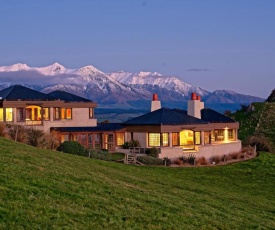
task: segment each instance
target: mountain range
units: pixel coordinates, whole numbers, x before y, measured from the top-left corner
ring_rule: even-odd
[[[174,76],[166,76],[156,72],[145,72],[133,73],[121,71],[108,73],[104,73],[91,65],[86,66],[79,69],[69,69],[57,63],[44,67],[30,67],[25,64],[18,63],[10,66],[0,66],[0,89],[7,87],[13,84],[21,84],[46,93],[56,90],[63,90],[93,100],[99,104],[107,106],[115,104],[133,106],[135,101],[147,101],[151,99],[153,93],[157,93],[161,101],[172,102],[178,101],[185,102],[189,99],[192,92],[195,92],[200,95],[205,103],[212,104],[249,104],[253,102],[260,102],[265,100],[262,98],[242,94],[229,90],[217,90],[213,92],[208,91],[199,87],[192,86]]]

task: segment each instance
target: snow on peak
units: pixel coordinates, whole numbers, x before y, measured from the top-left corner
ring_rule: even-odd
[[[25,64],[20,63],[16,63],[18,64],[14,64],[9,66],[1,66],[0,68],[0,72],[13,72],[25,70],[29,70],[31,68]]]
[[[142,71],[138,73],[139,78],[140,77],[155,76],[162,76],[162,75],[156,72],[146,72]]]
[[[60,64],[56,62],[51,65],[45,67],[33,68],[35,70],[44,75],[53,76],[61,74],[69,73],[73,71],[73,70],[68,69],[63,66]]]

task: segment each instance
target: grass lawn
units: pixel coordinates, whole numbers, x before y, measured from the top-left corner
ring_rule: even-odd
[[[261,153],[259,157],[249,161],[225,166],[190,168],[175,168],[135,166],[90,159],[83,157],[43,150],[9,141],[0,137],[0,229],[275,229],[275,154]]]

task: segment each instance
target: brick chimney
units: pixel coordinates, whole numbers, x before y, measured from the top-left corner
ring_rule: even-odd
[[[161,108],[161,103],[158,99],[158,95],[157,94],[153,94],[153,98],[151,104],[151,112],[152,112]]]
[[[188,101],[188,109],[187,114],[194,117],[201,119],[201,111],[204,107],[204,102],[201,102],[201,97],[198,95],[197,97],[196,93],[193,92],[191,96],[191,100]]]

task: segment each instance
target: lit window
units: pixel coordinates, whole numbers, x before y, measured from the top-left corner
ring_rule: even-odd
[[[59,108],[54,108],[54,120],[60,120],[61,109]]]
[[[72,109],[71,108],[67,108],[66,111],[66,119],[72,119]]]
[[[89,108],[89,118],[93,118],[94,116],[94,109],[93,108]]]
[[[194,132],[191,130],[184,130],[180,132],[180,144],[183,148],[184,149],[194,149]]]
[[[116,141],[118,146],[120,146],[124,144],[124,133],[116,133],[116,137],[117,141]]]
[[[201,143],[201,139],[200,134],[202,133],[198,132],[195,132],[195,143],[196,145],[200,145]]]
[[[95,134],[95,149],[101,149],[101,135],[99,134]]]
[[[204,144],[210,144],[210,132],[204,132]]]
[[[13,109],[11,108],[6,108],[6,121],[13,121]]]
[[[43,108],[43,120],[50,120],[50,115],[49,108]]]
[[[228,132],[228,140],[235,140],[236,139],[235,136],[235,130],[233,129],[229,129]]]
[[[162,133],[162,145],[165,147],[169,146],[169,137],[168,133]]]
[[[149,146],[152,147],[156,147],[160,146],[160,133],[149,133]]]
[[[178,146],[179,144],[179,133],[172,133],[172,145],[174,146]]]
[[[3,108],[0,108],[0,121],[3,121]]]
[[[224,130],[222,129],[218,129],[220,130],[215,130],[215,134],[214,132],[215,136],[215,141],[224,141]]]

